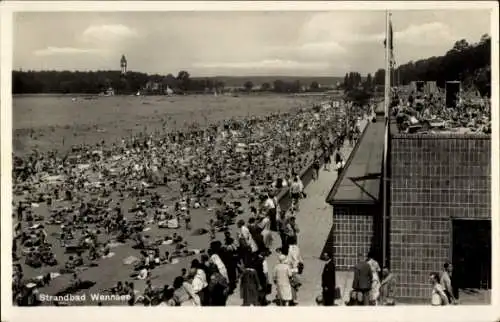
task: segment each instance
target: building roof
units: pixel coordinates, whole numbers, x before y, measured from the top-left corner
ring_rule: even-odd
[[[331,190],[326,200],[330,205],[351,204],[373,204],[378,203],[380,196],[380,191],[382,175],[385,129],[384,116],[377,115],[375,123],[371,122],[365,128],[359,142],[354,149],[346,163],[346,167],[341,175],[337,180]]]

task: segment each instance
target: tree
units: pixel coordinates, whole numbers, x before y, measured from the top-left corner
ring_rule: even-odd
[[[399,83],[405,85],[417,80],[426,81],[435,81],[439,87],[444,88],[446,81],[453,80],[459,80],[466,86],[476,89],[483,95],[490,95],[491,74],[487,71],[491,69],[491,37],[487,34],[483,34],[478,43],[469,44],[465,39],[457,40],[452,48],[442,56],[431,57],[413,62],[411,61],[398,67],[395,72],[399,77]],[[374,81],[377,85],[377,73],[374,78]]]
[[[364,88],[367,90],[371,90],[372,88],[372,78],[371,73],[368,73],[364,84]]]
[[[363,106],[369,103],[369,101],[372,96],[368,91],[361,89],[357,88],[353,88],[345,93],[345,97],[347,101],[351,101],[354,104],[359,106]]]
[[[384,85],[385,83],[385,69],[378,69],[375,73],[374,75],[373,82],[374,85]]]
[[[310,90],[314,91],[319,90],[320,86],[319,88],[319,83],[317,81],[313,81],[310,86]]]
[[[465,50],[470,47],[469,46],[468,42],[464,39],[458,40],[460,41],[455,42],[454,47],[453,46],[452,50],[460,52]]]
[[[179,71],[177,78],[178,84],[179,84],[179,88],[185,91],[189,90],[190,84],[190,75],[187,71],[181,70],[183,71]]]
[[[217,80],[215,83],[215,88],[217,92],[222,92],[224,91],[225,83],[222,81]]]
[[[169,74],[163,78],[162,83],[164,88],[165,88],[166,90],[167,86],[172,89],[177,88],[177,79],[171,74]]]
[[[480,44],[484,44],[489,41],[491,41],[491,38],[489,34],[483,34],[480,39]]]
[[[260,89],[262,90],[260,91],[269,91],[271,89],[271,85],[268,83],[266,82],[262,84]]]
[[[254,86],[254,85],[251,81],[247,81],[244,83],[244,87],[247,92],[250,92]]]
[[[286,85],[284,81],[280,80],[275,80],[273,83],[273,88],[275,92],[281,93],[286,92]]]
[[[289,92],[295,93],[300,92],[302,88],[299,80],[297,80],[293,82],[289,88]]]

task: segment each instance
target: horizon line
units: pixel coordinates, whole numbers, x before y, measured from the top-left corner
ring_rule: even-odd
[[[278,74],[258,75],[207,75],[201,76],[190,74],[190,78],[213,78],[222,77],[231,78],[254,77],[284,77],[291,78],[289,77],[306,78],[312,78],[316,77],[321,78],[343,78],[346,76],[344,75],[329,76],[325,75],[282,75]],[[81,72],[85,73],[92,72],[114,72],[121,73],[121,71],[113,69],[79,70],[72,70],[64,69],[66,70],[50,69],[25,69],[19,68],[17,69],[12,69],[12,72],[76,72]],[[157,75],[162,76],[166,76],[170,74],[175,77],[175,73],[165,73],[165,74],[145,72],[139,71],[129,70],[125,73],[138,73],[145,74],[150,76]],[[361,74],[363,78],[363,74],[359,72],[356,72]],[[189,74],[189,70],[184,70],[187,71]],[[353,72],[347,72],[347,74]]]

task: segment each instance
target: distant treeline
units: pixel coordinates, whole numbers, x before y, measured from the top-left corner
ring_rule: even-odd
[[[478,90],[482,96],[490,96],[491,92],[491,39],[489,35],[485,33],[478,43],[470,44],[464,39],[455,42],[454,46],[444,56],[437,56],[419,60],[415,62],[411,61],[396,68],[393,75],[394,84],[398,85],[407,85],[414,81],[436,81],[438,87],[444,88],[446,81],[461,81],[464,89],[471,89]],[[379,69],[374,76],[374,83],[377,85],[383,85],[385,73],[383,69]]]
[[[120,71],[91,71],[87,72],[75,71],[13,71],[13,94],[53,93],[75,93],[98,94],[111,88],[118,94],[130,94],[139,91],[146,93],[163,93],[169,88],[177,93],[239,91],[271,91],[281,93],[294,93],[302,91],[321,91],[326,89],[320,82],[338,80],[335,78],[318,77],[318,81],[310,77],[283,77],[273,80],[269,77],[220,77],[198,78],[193,77],[186,71],[181,71],[175,76],[171,74],[164,76],[158,74],[153,75],[137,72],[128,72],[123,76]]]
[[[140,90],[144,92],[157,93],[164,93],[167,87],[178,93],[224,91],[271,91],[279,93],[295,93],[305,91],[323,91],[339,84],[348,92],[364,93],[362,101],[370,93],[384,85],[385,77],[385,69],[378,69],[372,77],[369,73],[364,79],[358,72],[351,72],[345,75],[344,80],[336,77],[281,77],[277,76],[255,77],[221,77],[199,78],[193,77],[186,71],[181,71],[175,76],[171,74],[165,75],[149,75],[145,73],[133,72],[128,72],[123,76],[120,71],[92,71],[88,72],[58,71],[13,71],[13,94],[46,93],[79,93],[98,94],[111,87],[117,94],[128,93],[134,93]],[[478,90],[483,95],[489,96],[491,92],[491,37],[485,33],[477,44],[469,44],[463,39],[456,42],[452,49],[444,55],[416,61],[412,61],[397,67],[394,72],[393,79],[395,85],[407,85],[411,82],[419,80],[428,81],[436,81],[439,87],[444,87],[446,81],[460,80],[466,89],[472,88]]]

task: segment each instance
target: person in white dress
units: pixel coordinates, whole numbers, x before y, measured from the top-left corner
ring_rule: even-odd
[[[434,306],[438,306],[447,305],[448,303],[448,299],[446,295],[443,287],[440,283],[440,278],[438,273],[431,273],[430,275],[430,279],[432,286],[431,305]]]
[[[292,272],[293,278],[299,283],[299,279],[298,275],[302,273],[299,268],[303,260],[300,253],[300,249],[298,245],[297,238],[296,236],[292,236],[289,240],[289,246],[287,258],[287,262],[289,265]],[[294,303],[297,303],[298,297],[298,291],[300,285],[292,285],[292,296]]]
[[[274,270],[273,279],[276,286],[278,303],[282,306],[288,306],[293,299],[292,293],[292,289],[291,285],[290,280],[292,276],[292,271],[287,261],[287,257],[284,255],[279,255],[279,263],[275,266]]]

